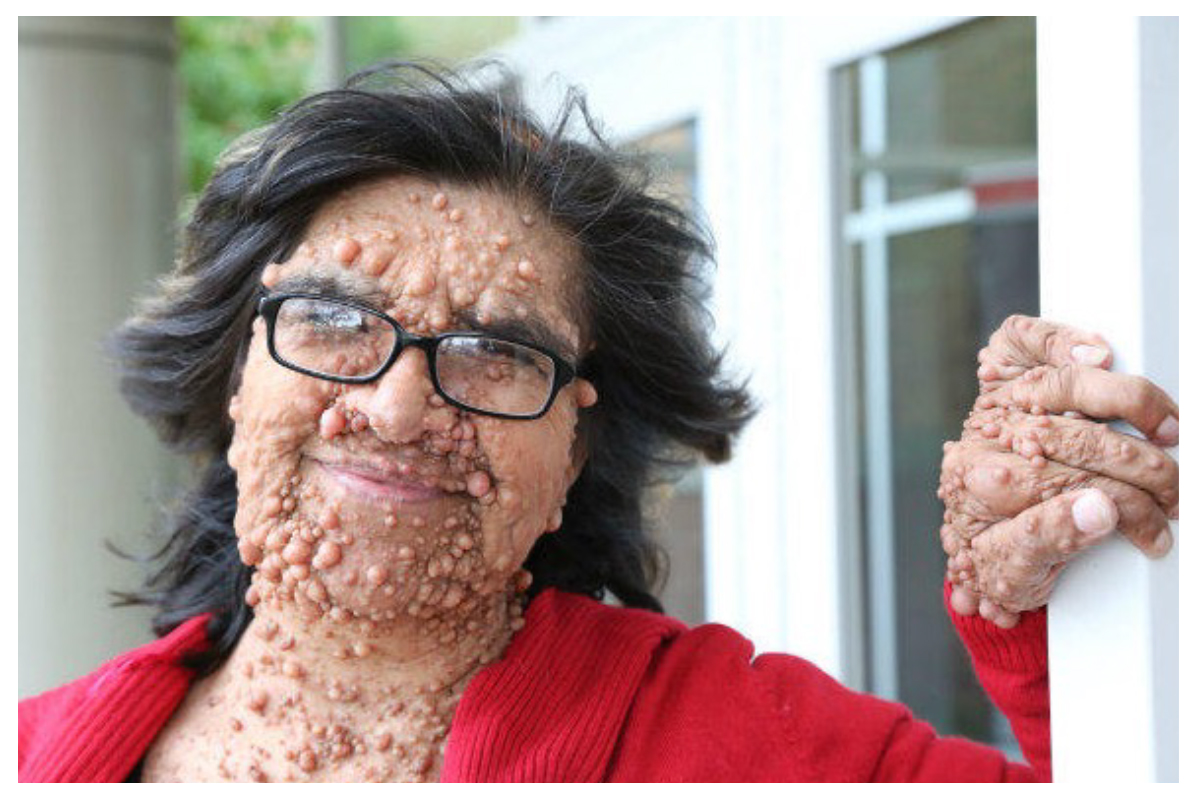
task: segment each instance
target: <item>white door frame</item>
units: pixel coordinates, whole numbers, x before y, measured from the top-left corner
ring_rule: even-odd
[[[1044,316],[1103,333],[1114,347],[1116,370],[1145,375],[1179,398],[1178,18],[1088,17],[1085,36],[1079,36],[1079,19],[1038,18],[1041,309]],[[1114,540],[1089,553],[1065,572],[1049,604],[1054,769],[1055,781],[1177,781],[1179,772],[1179,549],[1162,561],[1149,561],[1125,541]]]
[[[502,53],[525,77],[536,107],[553,108],[544,81],[551,72],[586,88],[593,108],[617,140],[629,140],[688,118],[697,120],[698,200],[707,211],[719,248],[713,307],[719,339],[729,342],[733,366],[753,372],[752,388],[763,405],[731,464],[706,472],[706,586],[709,618],[736,627],[762,649],[800,653],[846,683],[862,687],[861,589],[851,565],[860,562],[855,504],[845,499],[856,466],[835,406],[839,381],[831,74],[837,67],[967,20],[962,17],[822,17],[806,19],[657,19],[569,18],[534,26]],[[1144,299],[1177,279],[1177,238],[1157,228],[1173,168],[1152,170],[1148,157],[1163,147],[1154,137],[1169,94],[1147,82],[1163,71],[1162,22],[1089,18],[1081,37],[1078,16],[1039,25],[1039,109],[1043,314],[1104,332],[1117,347],[1119,367],[1147,373],[1178,396],[1178,330]],[[1056,778],[1071,779],[1103,765],[1105,776],[1169,779],[1177,761],[1178,686],[1169,668],[1178,652],[1177,561],[1148,563],[1121,542],[1068,571],[1050,609]],[[1092,584],[1106,581],[1122,589],[1105,595]]]
[[[762,409],[741,440],[732,463],[705,472],[705,545],[707,617],[744,633],[760,650],[799,653],[844,682],[863,688],[861,587],[851,566],[861,558],[846,500],[848,469],[836,401],[839,381],[832,174],[831,71],[846,63],[963,21],[962,17],[826,17],[806,19],[717,19],[569,18],[530,25],[520,38],[499,53],[522,77],[534,107],[551,114],[565,85],[585,86],[590,104],[615,140],[630,140],[691,117],[697,124],[698,201],[707,214],[719,248],[712,306],[718,340],[729,343],[730,365],[749,375]]]

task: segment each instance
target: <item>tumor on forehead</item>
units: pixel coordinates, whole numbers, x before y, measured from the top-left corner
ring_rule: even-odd
[[[502,189],[395,174],[343,189],[323,204],[314,215],[289,266],[329,277],[344,273],[344,285],[377,301],[388,298],[391,309],[409,316],[410,326],[439,297],[447,307],[432,316],[442,329],[471,309],[475,317],[533,318],[575,345],[570,349],[580,353],[587,329],[579,250],[574,240],[550,221],[536,202]],[[429,287],[430,298],[413,297]],[[380,267],[379,258],[391,259]]]

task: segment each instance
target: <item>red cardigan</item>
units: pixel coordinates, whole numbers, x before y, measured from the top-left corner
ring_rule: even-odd
[[[1033,768],[1007,762],[1001,752],[959,738],[940,738],[902,706],[848,690],[805,660],[778,654],[753,655],[752,643],[722,625],[705,625],[692,629],[659,614],[609,607],[574,594],[547,589],[529,605],[525,626],[515,637],[502,659],[483,670],[467,687],[451,726],[442,770],[443,781],[1017,781],[1050,779],[1049,714],[1044,611],[1027,613],[1017,627],[1006,632],[978,618],[952,617],[973,658],[980,680],[1008,718]],[[203,616],[183,624],[168,636],[116,658],[87,677],[19,704],[19,780],[24,781],[121,781],[128,777],[185,695],[194,676],[178,662],[185,653],[207,646]]]

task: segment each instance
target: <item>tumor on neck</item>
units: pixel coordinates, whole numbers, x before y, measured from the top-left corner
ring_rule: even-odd
[[[485,666],[499,657],[522,622],[522,590],[528,586],[527,573],[511,581],[508,591],[476,597],[437,617],[400,617],[383,623],[367,620],[314,618],[297,605],[275,598],[257,604],[254,619],[226,664],[194,688],[146,760],[146,780],[361,781],[437,781],[453,715],[469,681]]]

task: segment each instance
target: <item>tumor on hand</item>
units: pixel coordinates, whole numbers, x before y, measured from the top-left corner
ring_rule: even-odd
[[[1145,378],[1116,374],[1101,368],[1112,361],[1102,339],[1055,323],[1016,316],[1007,321],[980,354],[980,395],[965,423],[960,440],[945,444],[939,495],[946,507],[940,538],[947,556],[947,578],[953,585],[952,604],[958,613],[977,613],[1005,628],[1016,623],[1019,612],[1045,605],[1057,576],[1070,559],[1101,541],[1118,527],[1126,538],[1149,556],[1161,556],[1171,548],[1168,518],[1178,517],[1178,464],[1160,448],[1178,441],[1178,408],[1164,392]],[[1147,435],[1149,440],[1113,430],[1096,419],[1123,419]]]

